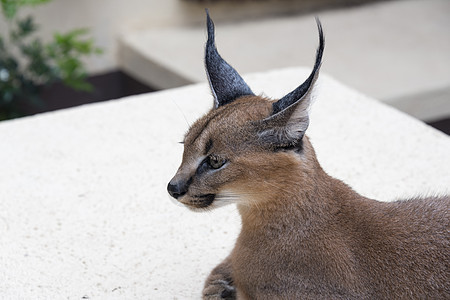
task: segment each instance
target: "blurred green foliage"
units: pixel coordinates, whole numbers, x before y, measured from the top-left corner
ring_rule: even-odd
[[[52,0],[0,0],[2,12],[8,26],[8,32],[6,36],[0,35],[0,120],[10,119],[22,116],[21,106],[25,101],[28,105],[39,106],[46,105],[39,95],[42,88],[55,82],[61,81],[67,86],[76,90],[91,91],[92,87],[86,80],[87,74],[81,58],[94,54],[99,54],[103,51],[94,45],[94,40],[85,37],[90,32],[86,29],[76,29],[63,34],[55,33],[52,40],[46,43],[34,36],[38,28],[31,16],[22,18],[18,17],[18,12],[21,7],[29,5],[35,5],[45,3]]]

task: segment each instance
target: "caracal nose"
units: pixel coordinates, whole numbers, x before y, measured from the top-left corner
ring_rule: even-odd
[[[191,180],[178,180],[172,179],[169,183],[167,187],[168,192],[173,198],[177,199],[181,197],[187,193],[189,185]]]

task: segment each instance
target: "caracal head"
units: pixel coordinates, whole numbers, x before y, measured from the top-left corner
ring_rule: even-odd
[[[297,168],[299,159],[311,147],[305,135],[309,122],[308,110],[313,97],[314,85],[318,76],[324,45],[323,35],[320,23],[317,19],[320,41],[313,70],[304,83],[278,101],[274,101],[255,95],[239,74],[218,54],[214,40],[214,24],[207,14],[208,39],[205,52],[205,65],[211,90],[214,97],[214,106],[211,111],[194,123],[185,136],[183,158],[179,169],[169,183],[167,188],[170,195],[193,210],[209,209],[235,202],[244,205],[253,205],[262,196],[269,197],[274,190],[271,181],[274,176],[280,181],[293,168]]]

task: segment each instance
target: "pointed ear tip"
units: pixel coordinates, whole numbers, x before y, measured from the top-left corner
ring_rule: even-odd
[[[316,15],[315,18],[316,23],[319,25],[320,24],[321,25],[320,17]]]
[[[322,23],[319,17],[320,16],[315,16],[315,20],[318,28],[319,28],[319,31],[322,31]]]
[[[317,26],[319,33],[319,37],[321,44],[324,44],[324,38],[323,27],[321,22],[319,18],[319,17],[316,16],[315,18]]]
[[[214,23],[211,18],[209,12],[209,11],[206,7],[205,12],[206,10],[206,20],[207,30],[209,35],[214,34]]]

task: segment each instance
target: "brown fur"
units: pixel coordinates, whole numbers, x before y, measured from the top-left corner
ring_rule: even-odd
[[[185,149],[182,165],[174,178],[192,178],[187,194],[177,200],[196,210],[204,207],[195,196],[207,194],[216,194],[215,200],[208,208],[224,202],[236,202],[242,218],[242,229],[233,251],[228,258],[212,271],[206,282],[202,297],[209,299],[302,299],[450,299],[450,240],[449,197],[408,200],[386,203],[368,199],[358,194],[345,184],[324,172],[307,137],[303,137],[301,150],[275,150],[258,138],[256,122],[270,115],[272,102],[257,96],[247,96],[213,110],[195,123],[185,137]],[[213,141],[210,152],[227,158],[227,165],[218,170],[197,175],[196,170],[209,141]]]

